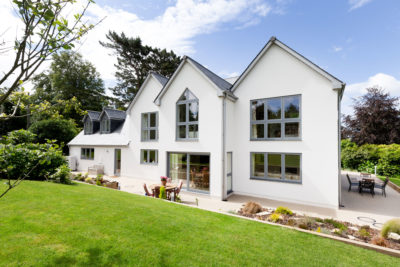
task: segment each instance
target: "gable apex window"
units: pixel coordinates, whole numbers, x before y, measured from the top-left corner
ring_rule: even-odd
[[[104,134],[109,133],[110,133],[111,125],[110,119],[105,115],[101,118],[100,125],[100,133]]]
[[[301,105],[301,95],[291,95],[293,96],[288,96],[269,98],[250,101],[250,140],[300,140],[301,118],[301,113],[300,109]]]
[[[197,140],[198,138],[199,111],[199,101],[190,90],[186,89],[182,95],[181,95],[176,104],[176,114],[177,114],[176,118],[177,122],[176,137],[177,140]]]
[[[141,116],[141,140],[144,141],[154,141],[158,140],[158,112],[150,112],[146,113],[142,113]]]

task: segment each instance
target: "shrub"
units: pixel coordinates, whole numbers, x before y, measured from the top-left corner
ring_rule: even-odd
[[[296,220],[292,219],[290,219],[287,221],[287,225],[292,226],[294,226],[296,224]]]
[[[159,197],[161,199],[165,199],[167,198],[166,193],[166,191],[165,186],[161,186],[160,188],[160,192]]]
[[[359,231],[359,235],[364,238],[366,238],[370,237],[370,233],[365,228],[361,228]]]
[[[389,233],[393,233],[400,234],[400,218],[395,218],[397,219],[392,219],[386,222],[383,226],[381,232],[381,236],[387,238],[389,234]]]
[[[98,174],[96,178],[96,185],[101,186],[103,182],[103,175],[102,174]]]
[[[71,175],[70,170],[68,166],[64,164],[65,165],[61,165],[57,170],[56,173],[52,174],[50,177],[51,180],[58,183],[69,184],[71,184],[70,175]]]
[[[36,137],[37,136],[33,133],[32,133],[29,131],[21,129],[22,130],[18,130],[10,132],[9,132],[5,140],[8,143],[16,145],[17,144],[28,143],[32,143],[35,141]]]
[[[378,236],[376,236],[372,238],[371,241],[372,244],[385,247],[388,247],[388,243],[386,239],[384,237]]]
[[[0,146],[0,176],[7,179],[18,179],[26,176],[25,179],[38,180],[45,180],[49,179],[57,172],[59,167],[67,164],[65,157],[62,155],[62,151],[58,145],[52,142],[47,142],[46,144],[24,143],[20,143],[22,140],[27,141],[31,137],[25,138],[30,135],[22,132],[18,130],[18,133],[11,133],[3,139],[3,143]]]
[[[56,140],[57,144],[61,146],[68,143],[71,140],[78,134],[78,130],[74,122],[70,120],[62,119],[48,119],[35,122],[30,126],[29,131],[36,134],[37,136],[36,138],[39,143],[43,143],[49,140]],[[66,146],[64,149],[65,154],[69,150]]]
[[[275,210],[276,213],[284,215],[292,215],[293,213],[289,208],[280,206]]]
[[[324,219],[324,222],[327,223],[331,224],[334,228],[337,228],[341,230],[342,231],[346,230],[347,228],[344,224],[333,219]]]
[[[279,221],[281,216],[279,215],[281,214],[276,213],[272,213],[268,218],[268,220],[275,223]]]
[[[92,178],[88,177],[86,177],[85,180],[86,183],[88,183],[92,184]]]
[[[261,205],[255,202],[246,202],[242,209],[243,213],[248,214],[255,214],[262,211],[262,209]]]

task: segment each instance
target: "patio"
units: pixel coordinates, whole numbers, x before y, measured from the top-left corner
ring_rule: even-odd
[[[386,188],[386,198],[380,194],[380,190],[376,192],[374,197],[367,193],[360,195],[354,187],[352,191],[348,192],[348,182],[346,176],[347,172],[342,171],[342,204],[344,206],[339,209],[331,209],[286,202],[279,201],[263,198],[239,195],[233,195],[228,198],[228,201],[222,201],[218,198],[214,198],[204,194],[194,193],[182,190],[180,194],[183,204],[194,206],[203,209],[212,211],[225,213],[239,210],[244,203],[250,201],[254,201],[260,203],[263,207],[270,208],[275,208],[279,206],[285,206],[297,213],[324,218],[332,218],[361,225],[370,225],[371,227],[380,228],[383,223],[394,217],[400,217],[400,194],[388,186]],[[156,183],[154,180],[137,179],[124,177],[107,177],[107,179],[120,182],[120,190],[144,196],[143,183],[150,185]],[[348,173],[354,177],[360,174],[354,173]]]

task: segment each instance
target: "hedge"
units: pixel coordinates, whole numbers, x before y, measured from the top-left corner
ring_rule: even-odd
[[[354,169],[359,171],[373,173],[374,171],[374,167],[377,166],[377,174],[387,176],[400,176],[400,144],[380,145],[370,144],[366,144],[359,146],[349,140],[342,140],[341,145],[341,162],[343,168]]]

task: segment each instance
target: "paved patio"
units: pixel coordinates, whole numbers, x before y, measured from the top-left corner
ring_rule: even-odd
[[[382,196],[378,190],[373,198],[368,192],[360,195],[355,188],[350,192],[348,192],[348,182],[345,175],[348,172],[342,172],[342,203],[343,207],[336,209],[323,208],[292,203],[277,201],[269,199],[238,195],[233,195],[228,198],[228,201],[222,201],[218,198],[215,198],[205,194],[193,193],[183,190],[181,192],[182,203],[203,209],[218,212],[224,212],[237,211],[245,202],[252,201],[258,202],[264,207],[275,208],[279,206],[284,206],[288,207],[297,213],[305,214],[309,216],[313,216],[325,218],[334,218],[338,220],[346,221],[361,225],[369,225],[373,227],[380,228],[383,223],[394,217],[400,217],[400,194],[388,186],[386,188],[387,197]],[[118,181],[120,184],[120,190],[144,196],[143,183],[148,185],[156,183],[151,180],[138,179],[123,177],[105,177],[106,179]],[[349,173],[354,177],[359,176],[357,173]]]

